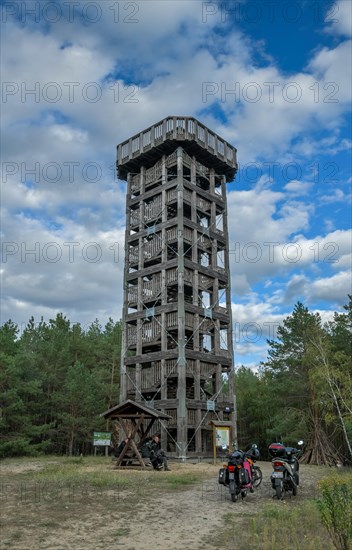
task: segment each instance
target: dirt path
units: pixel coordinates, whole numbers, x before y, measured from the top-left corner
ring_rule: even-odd
[[[225,515],[231,513],[238,518],[239,529],[243,515],[255,514],[273,500],[269,479],[271,468],[270,463],[259,463],[263,472],[263,483],[254,494],[248,494],[245,500],[232,503],[227,489],[219,485],[217,479],[218,467],[209,464],[189,465],[178,464],[172,465],[172,470],[180,473],[203,469],[206,475],[206,481],[197,483],[190,489],[163,489],[157,493],[147,474],[138,478],[132,488],[92,490],[85,488],[71,490],[67,486],[60,492],[52,493],[50,486],[40,492],[35,484],[23,486],[11,486],[11,481],[7,482],[6,497],[2,507],[3,527],[2,548],[17,550],[91,550],[99,549],[154,550],[214,550],[214,543],[209,542],[217,531],[222,530]],[[279,505],[292,504],[297,505],[305,499],[314,495],[316,481],[322,476],[322,470],[316,467],[302,466],[302,485],[296,498],[287,497],[287,503],[275,502]],[[158,472],[154,475],[169,476],[169,472]],[[34,462],[29,468],[35,471],[37,467]],[[20,466],[12,465],[18,474]],[[9,469],[5,467],[8,481]]]
[[[248,493],[246,498],[235,503],[231,502],[228,489],[218,484],[217,474],[218,467],[209,466],[209,473],[214,475],[207,481],[192,489],[171,495],[163,495],[154,501],[152,505],[140,510],[133,524],[133,548],[149,550],[155,549],[155,534],[157,534],[160,550],[214,550],[213,543],[208,543],[209,537],[223,528],[224,516],[229,513],[238,517],[238,523],[240,528],[242,516],[255,514],[269,503],[274,502],[272,489],[269,480],[272,469],[270,463],[259,463],[263,473],[263,483],[253,494]],[[301,468],[303,481],[296,499],[288,495],[285,502],[274,501],[279,505],[285,505],[289,502],[296,505],[315,494],[316,481],[322,477],[322,470],[304,466]],[[126,547],[127,539],[125,539],[121,547]],[[147,524],[151,527],[146,530]]]

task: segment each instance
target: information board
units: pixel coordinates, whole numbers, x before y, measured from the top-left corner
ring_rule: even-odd
[[[93,435],[93,445],[96,446],[109,446],[111,442],[111,432],[94,432]]]

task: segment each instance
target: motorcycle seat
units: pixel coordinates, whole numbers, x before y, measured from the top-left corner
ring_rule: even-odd
[[[294,456],[292,457],[283,457],[277,458],[272,460],[272,462],[277,461],[281,461],[286,463],[292,465],[296,463],[296,460]]]

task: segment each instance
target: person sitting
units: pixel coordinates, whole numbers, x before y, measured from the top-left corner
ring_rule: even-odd
[[[140,445],[140,450],[142,458],[150,458],[150,454],[151,448],[152,438],[150,437],[148,437],[146,441],[145,440],[141,446]]]
[[[158,435],[154,435],[150,444],[150,459],[154,469],[159,469],[158,466],[162,466],[165,471],[171,471],[169,467],[168,468],[168,463],[167,458],[164,452],[161,448],[161,444]]]

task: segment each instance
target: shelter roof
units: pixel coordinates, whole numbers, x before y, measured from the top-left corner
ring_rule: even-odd
[[[146,419],[149,418],[169,420],[171,417],[164,413],[155,409],[152,409],[134,401],[130,400],[127,400],[119,404],[100,414],[106,419],[109,418],[137,418],[143,414]]]

